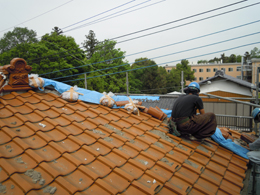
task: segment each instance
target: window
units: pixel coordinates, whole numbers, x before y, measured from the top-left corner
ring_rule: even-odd
[[[225,68],[221,68],[221,71],[222,69],[225,73]]]
[[[211,77],[206,77],[206,79],[209,79]]]
[[[237,76],[237,79],[241,79],[241,76]]]
[[[203,72],[203,69],[199,69],[199,72]]]
[[[237,67],[237,71],[241,71],[241,67],[239,67],[241,66]]]
[[[195,76],[194,81],[197,81],[197,78]]]
[[[193,69],[194,72],[197,72],[197,69]]]
[[[211,72],[211,69],[209,68],[207,68],[207,72]]]
[[[233,68],[229,68],[228,70],[229,72],[233,72]]]
[[[170,70],[166,70],[168,71],[169,74],[170,72]]]
[[[199,81],[202,81],[203,79],[203,77],[199,77]]]
[[[219,69],[215,68],[214,67],[213,72],[215,72]]]

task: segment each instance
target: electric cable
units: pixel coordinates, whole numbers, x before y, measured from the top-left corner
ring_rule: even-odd
[[[62,28],[60,29],[66,29],[67,28],[75,25],[85,21],[98,16],[111,11],[118,8],[133,2],[136,0],[132,0],[128,2],[113,8],[98,14],[90,17],[86,19],[80,21],[70,25]]]
[[[211,33],[196,37],[189,39],[184,40],[179,42],[177,42],[170,44],[155,48],[149,49],[150,50],[146,50],[139,52],[138,52],[131,54],[119,57],[106,60],[97,62],[95,63],[88,64],[76,67],[64,69],[57,71],[50,72],[42,74],[40,74],[41,76],[57,72],[62,72],[68,70],[79,68],[96,64],[113,60],[122,58],[127,57],[134,55],[141,54],[139,53],[144,53],[146,52],[155,50],[167,47],[190,41],[202,38],[212,35],[220,33],[231,30],[242,27],[259,22],[260,22],[260,20],[256,20],[258,21],[255,21],[241,25],[233,27],[219,31]],[[66,57],[67,55],[66,56],[62,56],[62,57]]]
[[[169,22],[159,25],[148,28],[134,32],[123,35],[113,38],[111,39],[116,39],[131,35],[142,32],[156,28],[170,24],[178,22],[184,20],[195,17],[201,15],[215,11],[221,9],[231,6],[247,1],[248,0],[244,0],[230,4],[220,7],[210,10],[203,12],[193,15],[186,17],[176,20]]]
[[[149,60],[153,60],[158,58],[165,57],[167,56],[181,53],[194,50],[199,49],[206,47],[211,46],[222,43],[227,43],[225,42],[231,41],[242,38],[258,34],[260,33],[260,31],[258,32],[257,32],[249,34],[234,38],[221,41],[205,45],[184,50],[172,53],[159,56],[151,58],[152,59],[147,59],[133,62],[129,63],[127,63],[115,66],[105,68],[92,71],[81,73],[70,75],[67,76],[54,78],[53,80],[57,80],[58,79],[71,77],[78,76],[84,74],[86,74],[101,71],[108,70],[114,68],[116,68],[132,64],[142,62]]]
[[[211,10],[204,12],[200,13],[187,17],[176,20],[169,22],[169,23],[173,23],[178,21],[187,19],[188,18],[194,17],[198,15],[202,15],[202,14],[211,12],[216,10],[216,9],[220,9],[225,8],[229,6],[231,6],[235,4],[241,3],[245,1],[246,1],[248,0],[244,0],[242,1],[241,1],[231,4],[224,6]],[[121,35],[123,36],[112,38],[114,39],[109,39],[112,40],[118,38],[120,38],[128,35]],[[118,42],[117,44],[120,43],[125,42],[130,40],[125,40],[125,41]],[[158,26],[151,27],[151,29],[153,28],[160,27],[160,25]],[[141,37],[135,37],[137,38],[132,38],[131,40],[136,39]],[[177,27],[173,27],[173,28],[177,28],[182,26],[178,26]],[[168,23],[164,23],[166,24],[161,24],[163,25],[167,25]],[[134,32],[137,33],[142,32],[140,31],[136,31],[138,32]],[[149,29],[143,29],[145,30],[141,30],[144,31]],[[149,34],[147,35],[142,35],[145,36],[151,35]],[[241,9],[245,8],[247,7],[243,7]],[[165,30],[169,30],[171,29],[167,29]],[[84,47],[80,47],[78,48],[82,48]],[[56,54],[51,54],[54,55]],[[251,4],[250,6],[252,6]]]
[[[102,75],[93,76],[91,77],[87,77],[87,79],[95,78],[105,76],[121,73],[126,72],[130,72],[136,70],[143,69],[155,66],[164,65],[162,64],[167,64],[180,61],[181,60],[183,59],[179,59],[177,60],[171,61],[158,64],[151,65],[143,67],[141,67],[133,69],[127,70],[111,73],[106,74]],[[186,58],[184,59],[190,59],[204,56],[218,53],[227,51],[243,47],[252,45],[257,44],[259,44],[260,42],[253,42],[255,43],[251,43],[235,47],[223,50],[220,50],[218,51],[205,54],[194,56]],[[83,80],[84,78],[82,79],[77,79],[65,81],[61,81],[65,83],[75,81]]]
[[[184,26],[198,22],[206,20],[212,18],[226,14],[236,11],[246,8],[257,5],[258,4],[260,4],[260,2],[257,2],[259,3],[255,3],[247,6],[242,7],[232,10],[218,14],[204,18],[190,22],[176,26],[169,28],[158,31],[151,33],[143,35],[129,39],[118,42],[119,43],[127,42],[128,41],[133,40],[144,37],[159,33],[169,30]]]
[[[10,27],[0,31],[1,32],[3,32],[19,25],[23,24],[32,20],[41,16],[50,12],[63,6],[75,0],[71,0],[54,8],[41,14],[34,17],[18,24],[14,26]]]
[[[74,30],[82,28],[86,26],[87,26],[101,22],[123,15],[139,10],[153,5],[160,3],[164,1],[167,1],[165,0],[161,0],[163,1],[156,2],[152,4],[147,5],[140,8],[135,9],[124,13],[119,14],[115,16],[110,17],[108,16],[114,15],[121,12],[137,6],[147,2],[151,0],[149,0],[144,2],[143,2],[139,4],[118,12],[112,14],[98,19],[82,25],[68,30],[66,31],[64,31],[64,33]]]

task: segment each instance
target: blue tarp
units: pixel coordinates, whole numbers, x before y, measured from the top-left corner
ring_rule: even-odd
[[[104,96],[103,94],[98,92],[81,88],[78,88],[77,92],[84,94],[83,96],[81,95],[79,95],[79,99],[87,102],[99,104],[100,98]],[[50,86],[50,85],[54,87],[59,93],[62,93],[69,90],[71,87],[71,86],[60,82],[49,79],[43,78],[44,80],[44,86],[42,87]],[[129,98],[125,96],[113,96],[112,98],[116,101],[125,101],[129,100]],[[40,87],[39,89],[41,90]]]
[[[240,156],[246,159],[248,159],[247,153],[250,151],[246,149],[239,145],[238,145],[235,143],[230,139],[225,139],[222,134],[219,128],[216,128],[216,132],[211,136],[212,139],[220,145],[230,150]]]
[[[172,110],[169,110],[161,109],[167,116],[169,119],[171,116]]]
[[[145,100],[145,99],[150,100],[154,100],[152,101],[158,100],[161,98],[158,96],[128,96],[132,99]],[[126,97],[124,96],[117,96],[120,97]]]

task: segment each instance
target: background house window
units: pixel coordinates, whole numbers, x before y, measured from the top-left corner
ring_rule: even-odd
[[[203,79],[203,77],[199,77],[199,81],[202,81]]]
[[[221,71],[222,69],[225,73],[225,68],[221,68]]]
[[[193,69],[194,72],[197,72],[197,69]]]
[[[166,70],[168,71],[169,74],[170,72],[170,70]]]
[[[233,72],[233,68],[229,68],[228,70],[229,72]]]
[[[199,72],[203,72],[203,69],[199,69]]]
[[[205,78],[207,79],[211,78],[209,77]]]
[[[197,78],[195,76],[194,81],[197,81]]]
[[[239,67],[241,66],[237,67],[237,71],[241,71],[241,67]]]
[[[215,68],[214,67],[213,72],[215,72],[219,69]]]
[[[209,68],[207,68],[207,72],[211,72],[211,69]]]

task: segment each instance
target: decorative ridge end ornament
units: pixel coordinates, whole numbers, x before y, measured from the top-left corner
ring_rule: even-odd
[[[24,59],[20,58],[15,58],[11,60],[10,65],[7,65],[0,67],[0,71],[4,73],[9,80],[7,85],[2,88],[1,91],[13,91],[28,90],[32,89],[29,85],[29,80],[28,75],[32,69],[32,67],[28,65],[27,66],[27,62]]]
[[[217,77],[215,76],[219,76],[224,77],[225,73],[223,70],[217,70],[214,76]]]

